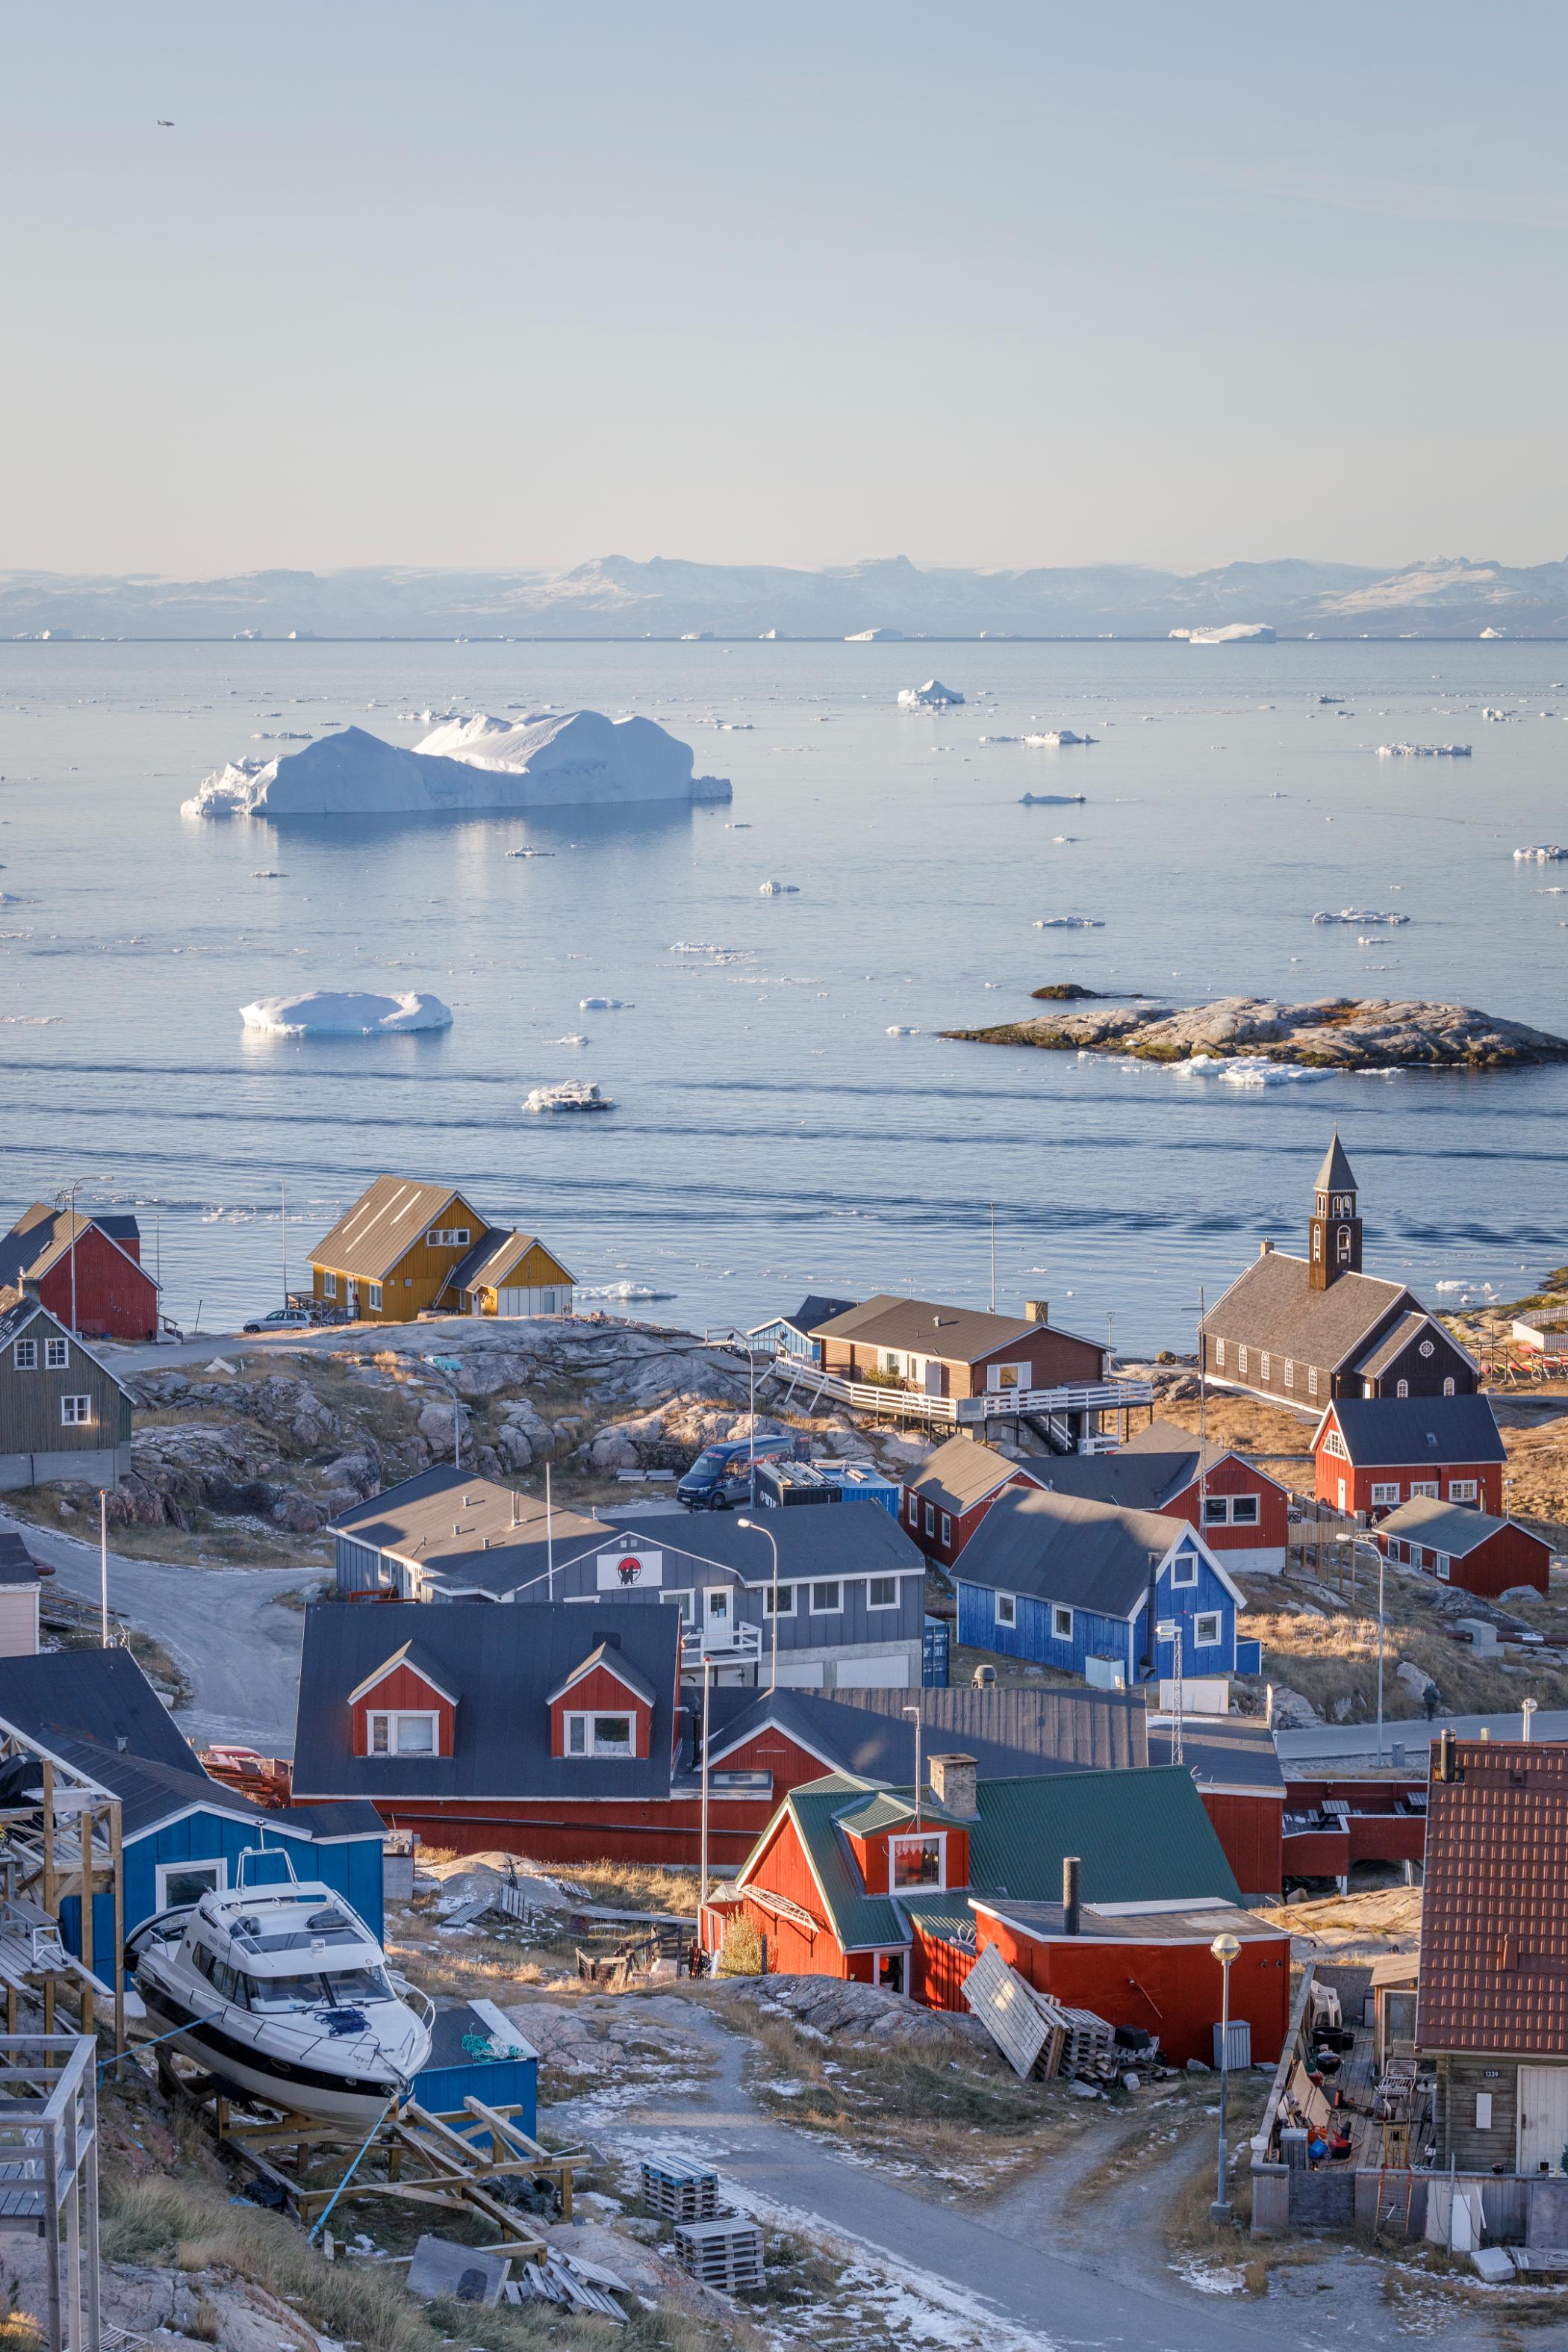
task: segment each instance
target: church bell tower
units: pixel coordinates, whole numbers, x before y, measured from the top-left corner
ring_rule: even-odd
[[[1309,1223],[1310,1286],[1319,1290],[1326,1289],[1343,1273],[1362,1271],[1363,1230],[1358,1210],[1356,1181],[1336,1130],[1316,1181],[1313,1212]]]

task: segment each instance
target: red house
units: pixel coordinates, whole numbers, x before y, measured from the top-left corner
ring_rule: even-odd
[[[1516,1587],[1528,1586],[1544,1595],[1549,1589],[1552,1546],[1516,1521],[1426,1497],[1417,1497],[1388,1515],[1376,1528],[1377,1539],[1388,1558],[1429,1572],[1439,1580],[1484,1597],[1496,1598]]]
[[[68,1330],[74,1328],[80,1337],[142,1341],[154,1339],[157,1334],[159,1286],[141,1265],[139,1227],[133,1216],[102,1215],[89,1217],[35,1202],[0,1241],[0,1307],[26,1293],[34,1294]]]
[[[1502,1485],[1506,1454],[1489,1398],[1483,1394],[1397,1398],[1337,1398],[1322,1414],[1313,1439],[1317,1498],[1342,1511],[1378,1518],[1415,1497],[1497,1513],[1503,1511]]]
[[[1045,1486],[1054,1456],[1024,1463],[1014,1461],[968,1435],[958,1435],[937,1447],[904,1488],[903,1515],[907,1532],[928,1556],[952,1567],[996,1495],[1010,1485]]]

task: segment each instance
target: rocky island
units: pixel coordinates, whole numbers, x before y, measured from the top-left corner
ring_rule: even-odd
[[[1161,1063],[1258,1060],[1325,1069],[1362,1070],[1414,1067],[1489,1069],[1568,1061],[1568,1039],[1465,1006],[1435,1002],[1327,998],[1294,1004],[1266,998],[1238,996],[1174,1010],[1139,1001],[1097,1002],[1074,1010],[989,1027],[941,1033],[947,1037],[989,1044],[1128,1055]],[[1036,994],[1059,1000],[1062,990],[1050,987]]]

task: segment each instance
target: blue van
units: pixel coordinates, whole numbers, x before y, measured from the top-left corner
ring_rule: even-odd
[[[719,1442],[707,1446],[676,1486],[677,1498],[689,1509],[723,1509],[748,1505],[752,1500],[751,1464],[802,1457],[805,1443],[792,1434],[759,1436],[754,1439]]]

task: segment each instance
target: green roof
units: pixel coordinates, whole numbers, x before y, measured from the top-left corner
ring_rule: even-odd
[[[968,1823],[971,1887],[963,1891],[928,1890],[898,1897],[866,1895],[844,1829],[899,1828],[912,1811],[912,1794],[847,1774],[829,1775],[794,1790],[785,1800],[843,1949],[907,1944],[910,1916],[944,1936],[969,1918],[967,1894],[1039,1901],[1059,1901],[1064,1857],[1079,1856],[1083,1901],[1105,1903],[1212,1898],[1240,1903],[1240,1890],[1191,1776],[1180,1766],[980,1780],[977,1791],[978,1817]],[[921,1816],[952,1824],[954,1817],[923,1805]]]
[[[847,1808],[837,1815],[841,1826],[850,1834],[866,1837],[886,1829],[899,1829],[913,1821],[914,1811],[913,1795],[871,1784],[875,1791],[864,1804]],[[931,1822],[945,1827],[968,1825],[968,1817],[958,1816],[933,1801],[928,1792],[921,1810],[922,1822]]]

